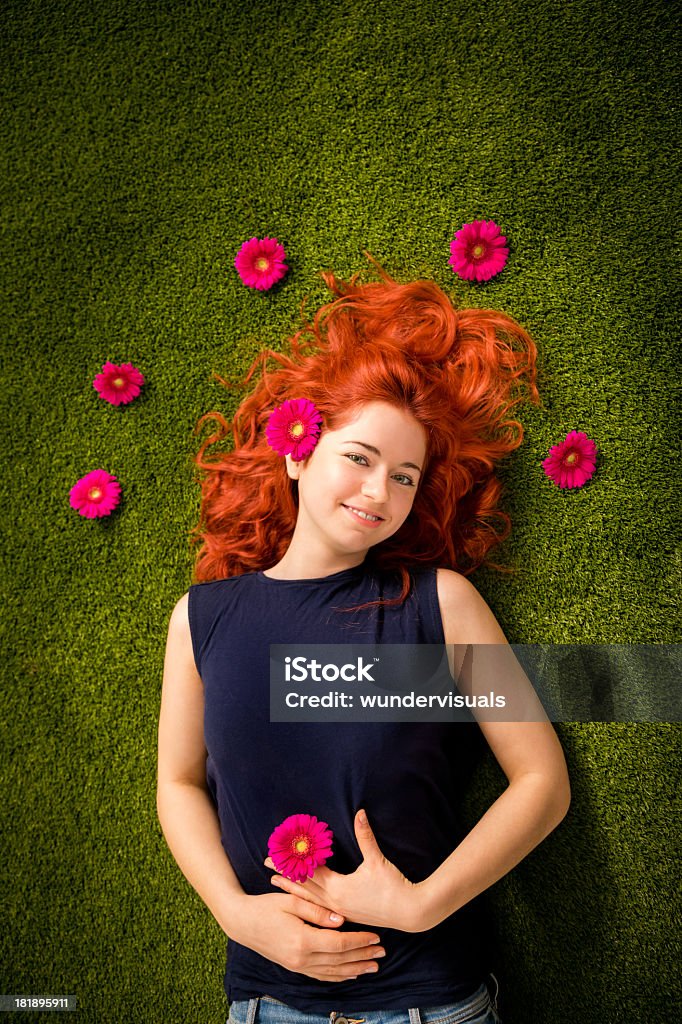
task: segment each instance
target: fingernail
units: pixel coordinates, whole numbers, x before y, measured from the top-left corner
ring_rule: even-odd
[[[358,813],[358,819],[359,823],[363,825],[367,823],[367,819],[366,814],[364,810],[360,810]]]
[[[344,919],[341,916],[335,913],[330,913],[330,920],[334,921],[335,922],[340,922]]]
[[[379,937],[375,937],[371,939],[369,944],[376,944],[380,943],[381,939]]]
[[[377,958],[384,957],[386,954],[385,950],[382,949],[377,951],[373,954],[373,957]]]
[[[366,968],[363,973],[374,973],[378,971],[378,965],[374,964]]]

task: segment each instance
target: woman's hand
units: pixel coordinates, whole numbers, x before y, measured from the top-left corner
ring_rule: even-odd
[[[330,908],[351,921],[375,927],[388,927],[409,932],[421,931],[423,927],[420,917],[417,885],[413,884],[390,862],[383,856],[364,812],[360,810],[356,815],[354,825],[357,842],[364,859],[355,871],[347,875],[340,874],[325,867],[317,867],[313,878],[302,882],[294,882],[277,874],[272,879],[272,884],[319,907]],[[273,861],[268,857],[264,865],[276,870]]]
[[[273,893],[253,896],[244,895],[231,902],[229,937],[289,970],[323,981],[340,982],[355,978],[364,973],[375,973],[378,969],[375,959],[385,955],[378,935],[368,932],[335,931],[344,919],[337,915],[333,918],[328,908],[316,906],[296,895]]]

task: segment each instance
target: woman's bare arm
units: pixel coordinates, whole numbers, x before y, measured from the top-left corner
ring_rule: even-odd
[[[194,664],[187,614],[187,594],[174,609],[170,622],[165,660],[158,738],[158,766],[157,811],[166,840],[180,868],[211,911],[223,930],[227,930],[230,898],[244,895],[243,890],[222,848],[218,818],[206,784],[206,750],[203,738],[203,685]]]
[[[321,980],[342,981],[376,967],[372,960],[380,953],[379,937],[372,932],[334,932],[344,918],[332,919],[330,909],[313,905],[297,896],[277,893],[254,896],[245,894],[222,845],[218,817],[206,783],[206,750],[203,731],[204,700],[203,685],[194,662],[188,616],[188,595],[183,596],[174,609],[169,626],[159,724],[157,807],[160,822],[170,849],[185,877],[197,892],[227,935],[285,967]]]
[[[564,755],[554,729],[549,721],[481,721],[479,725],[508,781],[508,786],[453,852],[420,887],[425,903],[419,922],[420,930],[438,923],[504,876],[546,837],[566,815],[570,802],[570,787]],[[465,577],[447,570],[438,570],[438,593],[447,644],[507,644],[507,640],[487,604]]]

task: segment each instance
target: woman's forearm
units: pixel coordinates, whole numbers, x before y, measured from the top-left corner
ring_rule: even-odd
[[[435,926],[508,873],[556,827],[566,814],[571,799],[567,782],[557,782],[540,773],[529,772],[518,776],[492,805],[467,836],[434,873],[418,885],[420,910],[414,931],[423,931]]]
[[[383,954],[378,934],[363,930],[339,932],[342,917],[332,917],[329,910],[314,906],[299,897],[280,893],[251,896],[244,892],[222,846],[218,817],[208,792],[196,784],[175,782],[159,783],[157,791],[158,814],[168,844],[180,868],[230,939],[258,952],[263,957],[292,971],[323,981],[344,981],[368,970],[376,971],[375,959]]]
[[[159,819],[168,845],[183,874],[207,906],[223,930],[227,934],[231,908],[238,904],[244,892],[223,848],[217,814],[208,792],[200,786],[184,782],[159,783],[157,791],[157,807]]]

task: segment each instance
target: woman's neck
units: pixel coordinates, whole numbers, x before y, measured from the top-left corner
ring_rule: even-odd
[[[290,556],[288,551],[279,562],[263,572],[270,578],[287,580],[310,579],[322,578],[361,565],[364,561],[366,554],[351,556],[345,559],[320,560],[309,558]]]

